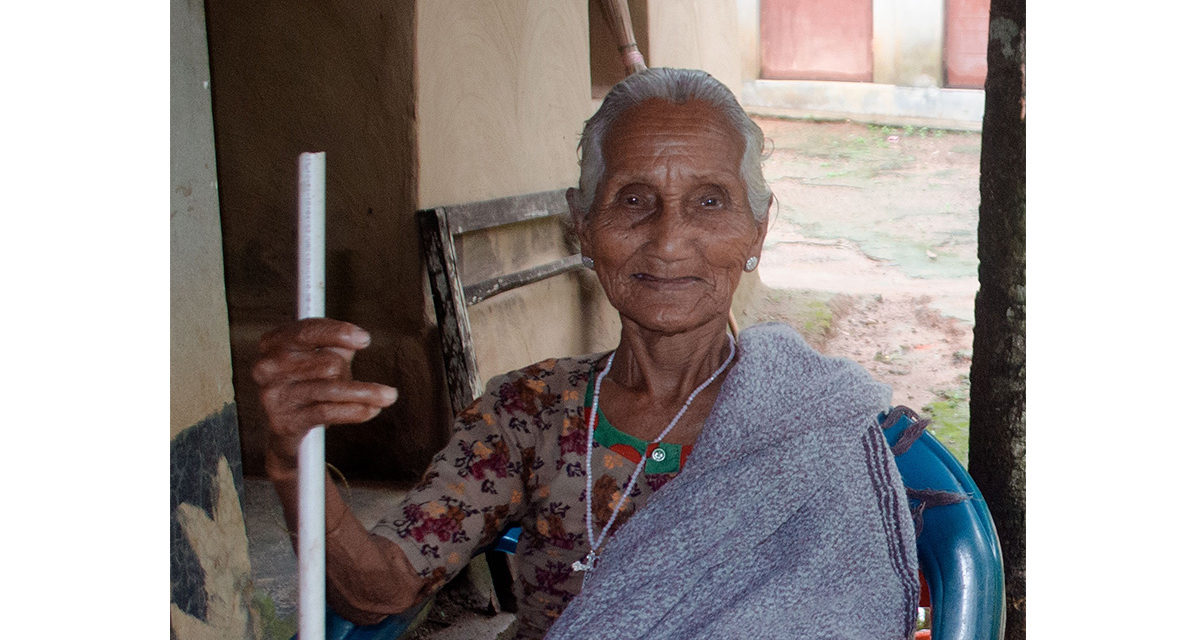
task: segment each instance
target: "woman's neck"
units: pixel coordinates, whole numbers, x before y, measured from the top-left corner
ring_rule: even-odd
[[[661,404],[666,407],[679,407],[695,389],[719,368],[729,354],[729,341],[724,320],[707,324],[692,330],[672,335],[648,331],[630,322],[623,322],[621,341],[617,349],[612,368],[607,378],[621,387],[623,391],[641,397],[641,403]]]

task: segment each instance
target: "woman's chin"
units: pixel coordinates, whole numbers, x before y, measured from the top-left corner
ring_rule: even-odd
[[[696,313],[694,309],[689,313],[674,313],[668,312],[648,313],[644,309],[631,314],[622,314],[622,321],[632,323],[641,329],[669,336],[688,333],[717,324],[724,325],[728,317],[728,310],[705,313]]]

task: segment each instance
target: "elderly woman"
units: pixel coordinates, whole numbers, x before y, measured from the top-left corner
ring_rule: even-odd
[[[327,478],[328,575],[331,604],[352,621],[369,622],[409,608],[434,592],[512,523],[524,526],[518,549],[519,638],[598,638],[907,638],[913,635],[918,589],[914,536],[899,476],[876,420],[888,407],[891,392],[850,361],[820,356],[784,325],[750,327],[735,341],[725,326],[740,275],[757,268],[772,198],[761,171],[763,135],[725,86],[701,71],[653,69],[629,77],[611,91],[582,132],[580,186],[567,194],[583,256],[622,319],[621,341],[612,352],[544,361],[493,379],[482,396],[459,416],[450,442],[432,461],[423,479],[369,532],[358,523]],[[362,329],[332,320],[309,320],[264,335],[255,375],[270,422],[268,469],[293,527],[296,519],[295,477],[298,442],[313,424],[360,423],[395,401],[397,389],[350,379],[350,360],[370,339]]]

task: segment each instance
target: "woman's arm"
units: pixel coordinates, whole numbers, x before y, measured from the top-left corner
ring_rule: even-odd
[[[268,420],[266,468],[279,496],[289,530],[295,536],[298,521],[297,454],[303,436],[316,425],[352,424],[366,421],[397,400],[397,389],[388,386],[352,380],[350,366],[354,353],[370,344],[369,334],[354,325],[329,319],[310,319],[285,325],[264,335],[259,345],[261,356],[253,371]],[[372,623],[407,609],[424,597],[422,581],[397,544],[369,533],[346,505],[327,472],[325,481],[327,582],[331,604],[342,616],[355,623]]]
[[[327,594],[331,605],[341,616],[357,624],[375,624],[389,615],[402,612],[418,603],[428,595],[425,581],[421,579],[397,544],[369,532],[354,515],[327,473],[325,477]],[[295,464],[282,463],[268,452],[267,470],[280,498],[288,528],[295,544],[298,518],[297,474]]]

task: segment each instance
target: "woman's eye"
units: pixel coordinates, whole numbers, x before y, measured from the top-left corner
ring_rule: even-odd
[[[711,208],[720,207],[722,202],[718,197],[714,196],[709,196],[701,199],[700,202],[701,206],[707,208]]]
[[[648,210],[654,206],[654,201],[652,197],[645,194],[633,193],[626,193],[619,196],[619,201],[624,208],[633,210],[642,211]]]

